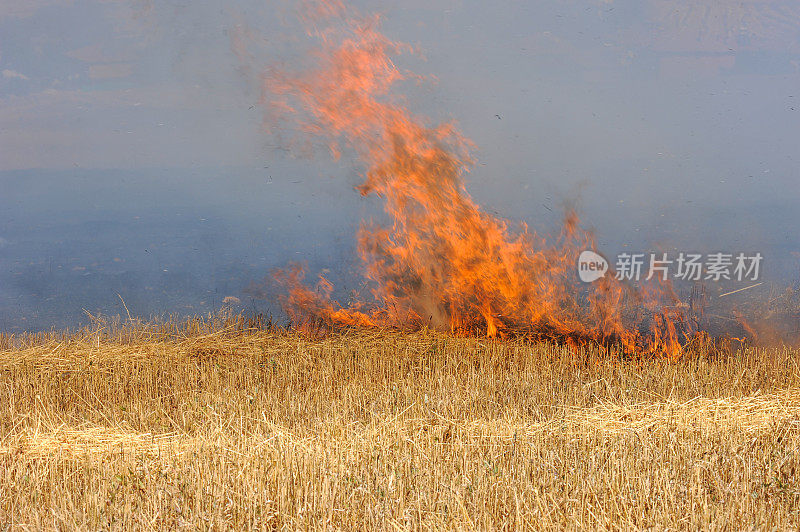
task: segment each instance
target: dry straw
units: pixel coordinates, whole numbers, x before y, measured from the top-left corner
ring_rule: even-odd
[[[795,351],[783,348],[742,350],[687,358],[678,362],[621,359],[590,348],[577,352],[547,344],[453,337],[429,331],[414,333],[352,331],[314,338],[231,316],[180,322],[99,322],[81,332],[6,337],[0,356],[0,522],[21,529],[173,529],[177,528],[394,530],[598,528],[602,529],[795,528],[800,524],[800,490],[796,474],[800,428],[800,372]]]

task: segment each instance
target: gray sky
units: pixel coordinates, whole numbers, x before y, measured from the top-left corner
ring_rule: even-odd
[[[420,46],[428,60],[411,64],[416,70],[437,75],[439,84],[418,97],[411,106],[460,121],[467,135],[475,139],[486,162],[502,159],[510,167],[585,174],[608,161],[644,161],[676,167],[675,159],[725,173],[727,166],[785,164],[796,147],[794,92],[800,73],[800,4],[787,0],[680,0],[525,2],[407,1],[357,2],[361,12],[381,11],[390,37]],[[0,169],[85,167],[94,168],[169,167],[258,164],[266,157],[259,110],[250,109],[259,96],[231,49],[231,38],[246,24],[261,41],[258,50],[268,52],[251,63],[266,66],[304,43],[281,22],[291,17],[291,2],[199,2],[5,0],[0,8]]]
[[[796,217],[800,196],[797,180],[800,116],[800,4],[792,0],[601,0],[549,2],[436,0],[360,1],[353,3],[361,13],[382,12],[385,34],[416,46],[423,54],[402,57],[402,65],[436,80],[408,89],[409,107],[433,120],[455,120],[476,146],[477,164],[468,177],[470,191],[487,210],[546,231],[557,227],[563,202],[577,200],[585,224],[596,227],[600,244],[612,253],[640,245],[702,251],[765,251],[780,275],[795,275],[800,247]],[[5,0],[0,5],[0,173],[35,184],[1,190],[7,209],[30,212],[25,218],[52,219],[54,210],[36,212],[37,204],[57,205],[58,186],[52,171],[96,171],[66,184],[77,199],[90,197],[100,169],[150,177],[137,186],[149,188],[125,207],[132,210],[160,195],[158,173],[171,169],[197,169],[227,182],[211,189],[186,177],[184,185],[195,203],[221,209],[237,224],[258,218],[269,227],[277,213],[257,207],[250,179],[283,181],[283,188],[263,188],[265,205],[291,205],[312,189],[332,211],[341,204],[340,220],[315,222],[311,212],[299,222],[305,232],[323,235],[335,224],[348,233],[370,209],[351,197],[361,169],[351,156],[334,163],[323,154],[313,160],[289,155],[259,105],[259,74],[267,65],[299,62],[310,44],[293,21],[297,3],[284,1]],[[0,218],[0,251],[13,258],[12,244],[22,240],[8,213],[9,223]],[[82,216],[79,203],[64,219]],[[244,168],[242,172],[216,172],[217,168]],[[296,257],[273,256],[275,264]],[[18,191],[37,190],[35,198]]]

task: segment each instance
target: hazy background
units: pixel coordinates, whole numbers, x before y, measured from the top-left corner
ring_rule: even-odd
[[[290,261],[308,261],[312,277],[324,268],[342,292],[360,287],[353,235],[360,219],[380,212],[378,198],[360,198],[351,188],[360,182],[358,163],[347,154],[336,164],[323,155],[304,158],[290,153],[259,107],[261,69],[272,64],[292,65],[310,44],[293,22],[294,2],[193,2],[6,0],[0,6],[0,329],[14,331],[79,325],[86,320],[83,311],[125,315],[118,293],[134,315],[202,313],[219,308],[226,296],[238,297],[246,310],[278,312],[274,301],[255,299],[247,288]],[[796,174],[800,133],[800,4],[791,0],[621,0],[544,2],[415,1],[354,2],[359,12],[383,12],[385,34],[419,47],[425,55],[402,58],[403,65],[437,80],[414,89],[407,99],[412,108],[436,120],[454,119],[477,146],[477,165],[468,177],[470,192],[489,211],[546,232],[558,229],[564,202],[577,202],[584,223],[594,228],[605,254],[655,249],[704,252],[762,252],[768,280],[784,284],[798,281],[800,188]]]

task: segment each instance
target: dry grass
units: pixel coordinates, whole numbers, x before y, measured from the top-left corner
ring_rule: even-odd
[[[228,528],[285,529],[458,529],[629,528],[690,529],[797,528],[800,524],[800,487],[796,474],[800,437],[800,371],[796,352],[787,349],[755,350],[678,362],[622,361],[587,351],[577,355],[550,345],[448,337],[433,333],[349,333],[316,340],[285,332],[220,330],[220,324],[102,327],[69,336],[6,338],[0,356],[0,524],[16,529]]]

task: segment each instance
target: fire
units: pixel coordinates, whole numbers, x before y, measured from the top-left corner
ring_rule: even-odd
[[[363,222],[358,235],[358,247],[373,299],[342,307],[331,298],[333,286],[323,277],[313,289],[304,283],[304,271],[297,265],[276,274],[288,291],[281,301],[295,324],[302,327],[315,323],[369,327],[393,327],[413,329],[427,326],[463,334],[497,335],[521,334],[559,340],[575,346],[589,342],[621,345],[624,349],[679,356],[688,333],[670,285],[655,284],[638,291],[608,275],[590,285],[581,285],[576,276],[576,259],[582,250],[595,250],[594,236],[580,228],[576,214],[570,212],[558,237],[548,239],[538,235],[523,224],[516,227],[482,210],[467,192],[463,179],[473,163],[469,142],[452,123],[433,125],[410,111],[392,91],[400,81],[415,79],[413,74],[398,69],[392,58],[410,49],[381,34],[379,17],[347,18],[340,3],[323,3],[309,9],[310,33],[321,41],[314,68],[295,75],[272,71],[265,79],[265,94],[270,94],[272,105],[302,122],[306,132],[328,141],[335,157],[343,148],[355,151],[366,169],[359,193],[380,197],[391,222],[387,227]],[[632,300],[636,312],[622,314]],[[331,24],[320,31],[321,20]]]

